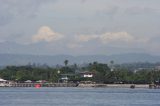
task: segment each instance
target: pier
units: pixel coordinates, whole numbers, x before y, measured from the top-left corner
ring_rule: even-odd
[[[34,87],[38,84],[42,87],[77,87],[77,84],[75,83],[12,83],[14,84],[9,84],[8,87]]]

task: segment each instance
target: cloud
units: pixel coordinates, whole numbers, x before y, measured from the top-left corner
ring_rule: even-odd
[[[87,42],[93,40],[99,40],[103,43],[113,42],[116,41],[129,42],[134,40],[134,37],[129,34],[130,33],[124,32],[106,32],[106,33],[98,35],[78,35],[75,37],[76,41],[81,42]]]
[[[101,35],[99,36],[101,37],[99,37],[102,42],[105,43],[117,41],[122,42],[120,41],[125,42],[130,42],[134,40],[134,37],[129,34],[130,33],[124,32],[109,32],[105,33]]]
[[[39,32],[35,35],[33,35],[32,40],[34,42],[44,41],[48,42],[57,41],[63,38],[63,35],[62,35],[58,33],[53,31],[50,27],[46,26],[42,26],[38,31]]]

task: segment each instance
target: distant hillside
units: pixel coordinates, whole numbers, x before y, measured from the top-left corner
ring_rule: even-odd
[[[64,60],[67,59],[68,59],[70,64],[76,63],[79,64],[87,63],[91,62],[96,61],[104,63],[108,63],[109,61],[114,60],[116,64],[117,63],[123,63],[140,62],[160,62],[160,56],[154,56],[146,54],[137,54],[133,53],[131,54],[127,54],[113,55],[109,56],[101,55],[87,55],[79,56],[61,55],[50,56],[42,55],[32,55],[8,54],[0,54],[0,66],[13,65],[25,65],[29,63],[33,63],[46,64],[50,65],[63,64]]]

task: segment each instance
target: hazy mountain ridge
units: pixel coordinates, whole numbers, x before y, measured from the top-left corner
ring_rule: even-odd
[[[29,63],[44,64],[50,65],[63,64],[64,60],[69,60],[69,64],[71,64],[75,63],[80,64],[87,63],[95,61],[104,63],[108,63],[109,61],[114,60],[116,64],[117,63],[124,63],[141,62],[160,62],[160,56],[155,56],[147,54],[129,53],[128,54],[110,55],[111,56],[99,55],[84,55],[80,56],[62,55],[56,55],[52,56],[42,55],[32,55],[14,54],[0,54],[0,66],[13,65],[25,65]]]

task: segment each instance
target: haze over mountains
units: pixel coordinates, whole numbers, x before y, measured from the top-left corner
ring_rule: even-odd
[[[75,63],[80,64],[87,63],[95,61],[104,63],[108,63],[112,60],[114,60],[115,63],[125,63],[142,62],[160,62],[160,56],[155,56],[147,54],[129,53],[128,54],[110,55],[111,56],[101,55],[83,55],[79,56],[63,55],[55,55],[51,56],[45,55],[33,55],[15,54],[0,54],[0,66],[15,65],[27,65],[28,63],[45,64],[52,66],[59,64],[62,65],[66,59],[69,60],[69,64],[73,64]]]

